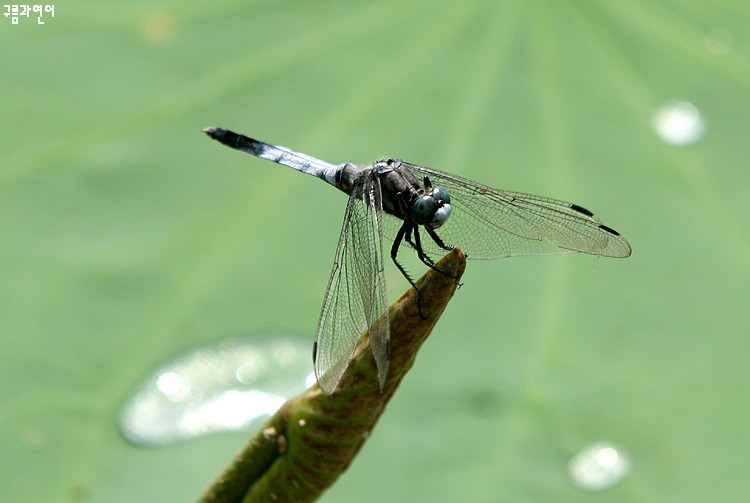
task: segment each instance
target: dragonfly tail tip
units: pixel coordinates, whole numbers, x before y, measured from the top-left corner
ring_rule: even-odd
[[[207,127],[202,130],[202,131],[210,137],[214,139],[215,139],[221,136],[225,131],[224,129],[215,127]]]

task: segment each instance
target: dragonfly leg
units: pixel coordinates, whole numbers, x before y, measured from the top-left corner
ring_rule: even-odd
[[[421,240],[419,232],[418,227],[415,226],[414,231],[414,241],[413,246],[417,252],[419,259],[426,265],[434,270],[444,274],[444,272],[434,266],[434,262],[424,251],[421,245]]]
[[[407,242],[411,243],[411,232],[414,227],[410,222],[404,220],[404,223],[399,230],[394,238],[394,242],[391,248],[391,259],[400,271],[417,293],[417,305],[420,318],[426,319],[421,310],[421,292],[413,280],[404,268],[399,262],[397,258],[398,250],[405,236],[407,236]]]
[[[434,261],[428,254],[423,252],[423,257],[419,257],[426,265],[440,273],[449,277],[453,276],[448,275],[443,271],[435,267],[434,266]],[[420,243],[419,245],[411,239],[411,231],[407,231],[404,240],[415,250],[423,250]],[[452,250],[452,248],[446,246],[443,248],[448,251]],[[415,234],[418,229],[415,228]],[[432,229],[425,228],[429,231]],[[459,284],[459,288],[463,285]],[[434,232],[429,233],[434,235]]]
[[[437,234],[434,229],[427,227],[424,228],[430,236],[437,245],[446,251],[452,251],[454,248],[446,245],[442,240]]]
[[[421,243],[419,246],[412,237],[412,233],[411,229],[417,232],[417,226],[412,226],[412,228],[405,233],[404,241],[408,243],[410,247],[416,251],[421,248]],[[434,264],[434,260],[430,256],[423,252],[425,258],[430,264]]]
[[[397,258],[398,250],[403,240],[406,233],[410,231],[409,227],[412,225],[405,222],[401,227],[395,236],[393,246],[392,244],[390,255],[392,260],[402,274],[412,286],[416,289],[416,284],[405,269],[399,262]]]
[[[417,251],[419,257],[421,261],[432,269],[445,276],[453,278],[457,278],[434,266],[434,263],[430,257],[425,254],[422,248],[418,230],[415,226],[414,231],[415,243],[414,247]],[[449,251],[453,248],[446,247],[435,233],[432,229],[425,227],[428,233],[442,247]]]
[[[447,251],[452,251],[454,248],[446,245],[433,229],[429,227],[424,227],[428,234],[438,246]],[[432,268],[441,273],[450,277],[452,277],[443,271],[431,266]],[[417,251],[421,250],[421,244],[420,246]],[[419,239],[416,240],[419,242]]]

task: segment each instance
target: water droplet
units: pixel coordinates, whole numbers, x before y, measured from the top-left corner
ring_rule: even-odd
[[[280,336],[261,339],[256,337],[232,338],[194,349],[171,360],[145,379],[123,407],[120,416],[120,427],[124,436],[133,443],[144,445],[163,445],[212,433],[257,427],[265,417],[274,413],[288,397],[303,391],[311,371],[310,344],[308,340]]]
[[[591,491],[601,491],[611,488],[629,474],[631,466],[630,459],[617,447],[607,442],[598,442],[585,447],[572,458],[569,463],[569,471],[573,484],[584,490]]]
[[[710,30],[704,37],[704,46],[710,54],[718,56],[723,56],[729,53],[733,44],[733,37],[731,32],[724,28],[718,27]]]
[[[652,128],[662,141],[670,145],[683,147],[693,145],[703,138],[706,128],[705,120],[695,105],[686,101],[670,101],[656,110],[652,117]]]

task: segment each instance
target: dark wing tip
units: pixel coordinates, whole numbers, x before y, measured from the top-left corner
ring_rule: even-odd
[[[570,207],[573,210],[583,214],[589,217],[594,217],[594,213],[589,210],[583,207],[576,204],[571,204]]]
[[[609,233],[619,237],[620,235],[617,231],[605,225],[601,224],[599,224],[599,228]]]

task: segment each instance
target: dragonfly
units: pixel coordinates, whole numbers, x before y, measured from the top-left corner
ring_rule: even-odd
[[[600,256],[622,258],[630,256],[631,248],[627,240],[584,207],[557,199],[493,188],[453,174],[391,158],[383,159],[363,168],[348,162],[335,165],[286,147],[267,143],[221,128],[211,127],[202,130],[211,138],[227,146],[320,178],[349,196],[333,265],[319,318],[313,352],[314,371],[320,388],[326,395],[335,392],[363,333],[369,328],[369,343],[377,366],[380,389],[384,388],[388,373],[390,345],[390,324],[386,313],[387,300],[384,270],[384,236],[391,238],[390,259],[415,290],[417,286],[398,259],[399,249],[404,245],[414,250],[425,265],[435,270],[433,257],[459,247],[470,259],[495,259],[516,256],[547,255],[579,252]]]

